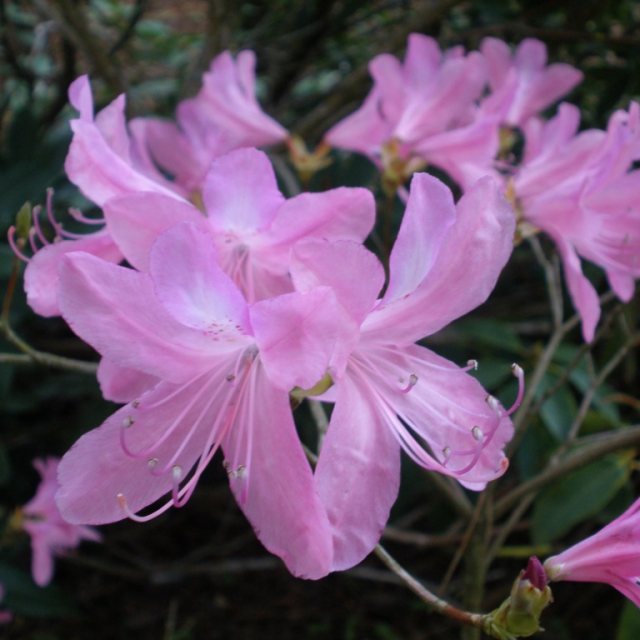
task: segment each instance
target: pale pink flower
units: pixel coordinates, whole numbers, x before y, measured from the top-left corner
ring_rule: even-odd
[[[514,431],[507,412],[467,372],[474,364],[462,368],[413,342],[436,332],[485,301],[511,252],[515,217],[490,177],[482,180],[463,197],[457,207],[447,186],[427,174],[414,174],[404,219],[390,259],[390,280],[383,299],[375,300],[384,282],[384,270],[375,256],[356,243],[310,241],[295,247],[291,266],[294,281],[301,290],[321,284],[330,285],[361,331],[343,373],[337,371],[327,398],[336,401],[328,431],[323,441],[315,474],[317,488],[332,525],[334,549],[333,570],[345,569],[359,562],[377,543],[399,489],[401,449],[424,468],[456,478],[467,487],[478,491],[505,471],[508,463],[502,450]]]
[[[78,546],[82,540],[101,541],[101,535],[93,528],[70,523],[63,519],[59,511],[54,498],[59,487],[57,477],[59,460],[55,458],[35,459],[33,464],[41,476],[41,482],[33,499],[22,508],[22,527],[31,536],[32,558],[32,573],[35,583],[44,587],[52,580],[54,568],[54,557]]]
[[[500,121],[511,126],[522,126],[530,117],[537,115],[567,93],[582,81],[583,75],[579,70],[567,64],[560,63],[547,65],[547,54],[546,45],[539,40],[527,38],[520,43],[512,55],[510,47],[503,41],[495,38],[485,38],[481,44],[480,50],[487,64],[489,85],[492,93],[483,102],[483,109],[488,113],[497,113],[500,117]]]
[[[116,366],[136,370],[158,379],[158,383],[107,419],[103,425],[80,438],[60,463],[58,505],[65,518],[74,523],[93,524],[112,522],[127,517],[143,522],[188,501],[202,473],[218,449],[222,449],[232,491],[263,545],[282,558],[293,574],[317,579],[330,571],[332,551],[327,516],[315,490],[311,469],[297,436],[288,395],[294,387],[310,388],[328,372],[345,366],[344,342],[351,340],[356,330],[328,287],[318,287],[303,294],[294,292],[248,305],[240,291],[219,266],[209,231],[186,221],[164,232],[154,243],[148,259],[148,272],[143,273],[107,263],[85,253],[67,255],[61,267],[61,309],[71,328]],[[169,492],[172,498],[147,515],[136,515]]]
[[[360,109],[332,127],[325,136],[326,142],[333,146],[363,153],[379,165],[384,164],[385,156],[391,153],[394,161],[410,164],[415,157],[446,170],[463,187],[469,186],[486,173],[498,149],[497,119],[488,117],[477,119],[478,111],[475,102],[481,95],[486,81],[486,72],[483,57],[477,52],[466,54],[460,46],[441,52],[435,39],[419,34],[410,34],[404,64],[390,54],[377,55],[368,65],[375,84]]]
[[[640,607],[640,500],[636,500],[625,512],[598,532],[559,554],[548,558],[543,564],[550,581],[599,582],[610,584],[633,602],[636,606]]]
[[[69,86],[69,101],[79,112],[79,117],[70,121],[73,137],[65,163],[65,171],[70,181],[75,184],[86,197],[99,206],[103,205],[107,200],[116,196],[139,191],[152,191],[176,197],[189,195],[179,185],[165,178],[152,161],[146,148],[130,135],[125,116],[125,95],[120,95],[94,117],[93,98],[88,76],[80,76]]]
[[[266,154],[255,149],[240,149],[214,160],[203,185],[202,196],[205,215],[193,205],[155,193],[140,193],[109,200],[104,208],[108,229],[127,260],[138,269],[146,271],[150,249],[159,233],[181,221],[188,221],[200,225],[210,233],[210,241],[216,246],[218,259],[222,268],[236,283],[250,302],[293,290],[289,274],[289,252],[295,243],[310,237],[364,241],[375,221],[375,204],[372,194],[364,188],[337,188],[325,192],[303,193],[287,200],[279,190],[273,168]]]
[[[153,163],[146,149],[129,135],[124,113],[125,95],[120,96],[94,116],[93,98],[88,76],[80,76],[69,87],[69,101],[79,112],[79,117],[70,121],[73,137],[65,163],[65,169],[68,177],[84,195],[99,206],[115,196],[142,191],[158,193],[182,202],[187,193],[178,185],[166,179]],[[16,251],[29,264],[25,272],[25,288],[28,302],[35,312],[44,316],[59,316],[57,268],[61,257],[70,251],[86,251],[109,261],[120,262],[122,254],[105,228],[94,231],[96,227],[104,224],[103,218],[88,219],[77,211],[70,211],[76,218],[91,225],[91,233],[77,234],[66,231],[54,218],[52,204],[52,191],[48,192],[46,209],[49,222],[56,234],[55,241],[50,243],[40,228],[39,207],[34,209],[34,223],[30,240],[34,255],[31,259]]]
[[[640,105],[632,103],[628,112],[618,110],[610,119],[607,131],[588,130],[578,133],[579,115],[577,108],[567,104],[561,105],[557,115],[546,123],[531,118],[524,129],[526,142],[523,162],[512,177],[507,188],[515,204],[518,214],[529,226],[525,233],[541,229],[553,238],[561,256],[570,295],[582,319],[583,336],[588,342],[593,338],[600,311],[597,293],[581,270],[580,255],[605,269],[611,287],[622,301],[629,301],[633,295],[634,279],[640,276],[640,171],[632,169],[634,161],[640,157]]]
[[[177,108],[177,124],[154,118],[139,118],[132,121],[130,126],[136,140],[147,149],[154,162],[174,177],[175,182],[189,192],[198,191],[213,159],[233,150],[246,147],[260,147],[282,143],[289,137],[287,130],[263,112],[256,98],[255,77],[255,55],[253,51],[244,50],[238,53],[235,60],[227,50],[212,60],[209,71],[203,75],[203,86],[195,97],[182,101]]]

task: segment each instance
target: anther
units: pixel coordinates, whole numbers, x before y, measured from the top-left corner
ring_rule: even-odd
[[[442,453],[444,457],[444,464],[446,464],[449,460],[451,456],[452,451],[450,447],[448,446],[447,446],[442,449]]]
[[[479,426],[475,426],[471,429],[471,433],[473,437],[476,441],[482,441],[484,434],[482,430]]]
[[[134,424],[134,420],[131,416],[127,416],[123,419],[122,424],[123,429],[124,428],[128,428],[130,427]]]
[[[490,395],[486,396],[486,401],[489,406],[494,412],[499,413],[500,411],[500,406],[499,402],[494,396]]]
[[[467,364],[468,370],[477,370],[479,365],[478,361],[474,359],[467,360]]]
[[[132,403],[132,407],[135,409],[139,408],[140,405],[140,401],[138,400],[134,400]]]
[[[230,373],[225,376],[226,381],[230,382],[234,381],[236,377],[233,373]]]
[[[150,458],[147,462],[147,467],[148,465],[149,469],[154,469],[157,465],[159,461],[158,462],[158,458]]]
[[[407,386],[401,389],[402,394],[403,393],[407,393],[415,386],[418,381],[418,376],[412,373],[409,377]]]

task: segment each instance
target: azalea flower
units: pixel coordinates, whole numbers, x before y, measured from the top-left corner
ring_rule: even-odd
[[[141,371],[158,379],[158,383],[108,418],[103,425],[83,436],[61,460],[57,503],[65,519],[76,524],[101,524],[126,518],[144,522],[175,506],[182,507],[192,494],[203,471],[219,449],[223,451],[231,488],[240,506],[266,548],[281,557],[294,575],[318,579],[330,570],[332,554],[327,516],[315,489],[312,472],[296,434],[289,399],[290,389],[311,387],[328,372],[344,367],[344,345],[353,339],[356,330],[327,286],[300,293],[294,292],[248,305],[239,289],[220,267],[210,233],[197,224],[183,222],[160,235],[150,250],[147,273],[117,266],[83,253],[68,254],[61,267],[61,305],[63,316],[74,331],[117,366]],[[169,492],[170,499],[146,515],[138,514]]]
[[[311,237],[364,241],[375,221],[375,204],[372,194],[364,188],[339,188],[317,193],[304,193],[287,200],[279,190],[273,168],[266,154],[255,149],[240,149],[214,160],[204,182],[202,194],[204,213],[189,203],[176,201],[161,194],[147,192],[124,196],[108,201],[104,208],[108,228],[117,245],[131,264],[141,270],[147,270],[149,250],[159,233],[181,221],[193,222],[209,232],[211,242],[215,244],[221,266],[240,288],[250,302],[293,290],[288,271],[289,251],[296,242]]]
[[[22,508],[20,515],[20,521],[23,529],[31,536],[32,558],[32,573],[35,583],[44,587],[52,580],[54,568],[54,557],[78,546],[82,540],[101,541],[99,532],[90,527],[70,523],[63,519],[57,507],[54,497],[59,487],[57,479],[58,459],[54,458],[34,459],[34,466],[41,476],[41,482],[33,499]]]
[[[600,582],[610,584],[633,602],[636,606],[640,607],[640,500],[637,500],[621,515],[598,532],[559,554],[548,558],[543,564],[548,577],[552,581],[591,582]]]
[[[480,50],[486,62],[491,93],[483,102],[483,109],[489,113],[494,112],[500,115],[500,121],[514,127],[522,127],[530,117],[537,115],[576,86],[582,81],[583,75],[579,70],[567,64],[560,63],[547,65],[547,49],[544,43],[536,39],[527,38],[523,40],[512,55],[510,48],[504,41],[494,38],[485,38],[481,44]]]
[[[311,241],[298,245],[293,251],[292,274],[297,287],[302,291],[321,284],[330,285],[360,331],[343,373],[337,371],[326,399],[336,401],[315,471],[317,489],[331,522],[334,548],[333,570],[346,569],[363,559],[377,543],[399,489],[401,449],[423,468],[453,477],[472,490],[482,490],[488,482],[502,475],[509,464],[502,450],[514,432],[508,413],[467,373],[476,363],[461,368],[414,341],[433,334],[486,300],[511,252],[514,227],[514,215],[491,178],[483,179],[464,196],[456,208],[449,188],[428,174],[416,174],[413,178],[405,215],[390,260],[390,278],[384,297],[376,299],[384,281],[384,270],[375,256],[356,243]],[[522,383],[522,371],[516,367],[514,371]]]
[[[67,176],[85,196],[99,206],[115,196],[142,191],[159,193],[182,202],[188,193],[179,186],[166,179],[153,163],[146,150],[129,135],[124,114],[125,96],[120,96],[94,116],[93,98],[88,76],[84,75],[76,79],[69,87],[69,101],[79,112],[79,117],[70,121],[73,137],[65,163]],[[31,259],[16,247],[13,235],[15,230],[10,230],[9,238],[16,254],[29,264],[25,272],[25,288],[28,303],[35,312],[46,317],[59,315],[58,298],[58,264],[63,255],[71,251],[85,251],[114,262],[122,261],[122,253],[104,227],[104,218],[88,218],[76,210],[69,211],[73,217],[89,226],[92,232],[83,234],[69,232],[55,219],[52,200],[53,192],[48,190],[46,210],[48,220],[55,233],[54,242],[49,241],[40,226],[40,207],[34,207],[33,230],[30,238],[33,255]]]
[[[253,51],[246,50],[238,53],[236,59],[227,51],[220,54],[212,61],[208,72],[203,75],[203,86],[195,97],[182,101],[178,106],[176,114],[177,124],[155,118],[137,118],[132,121],[131,129],[139,144],[147,149],[150,156],[157,165],[174,177],[175,182],[189,192],[198,191],[213,159],[236,149],[248,147],[260,147],[278,144],[288,140],[288,131],[273,119],[264,113],[256,99],[255,76],[256,57]]]
[[[588,130],[578,133],[579,111],[573,105],[563,104],[555,117],[546,123],[531,118],[524,129],[526,142],[523,163],[507,181],[507,191],[521,222],[520,229],[523,236],[542,230],[554,240],[561,257],[571,298],[582,319],[582,330],[585,341],[592,340],[600,313],[599,300],[594,288],[581,271],[580,257],[584,257],[605,269],[611,287],[621,300],[629,301],[633,295],[634,279],[640,276],[640,171],[632,169],[634,161],[640,157],[640,105],[632,103],[628,112],[618,110],[610,119],[607,131]]]
[[[469,186],[486,173],[498,149],[497,119],[489,117],[478,118],[479,113],[475,101],[480,97],[486,82],[485,62],[478,52],[466,54],[460,46],[441,52],[435,39],[419,34],[410,34],[404,64],[389,54],[377,55],[368,65],[375,84],[360,109],[332,127],[325,136],[325,141],[332,146],[359,152],[368,156],[385,171],[386,177],[399,186],[416,170],[428,163],[432,163],[448,172],[463,188]]]

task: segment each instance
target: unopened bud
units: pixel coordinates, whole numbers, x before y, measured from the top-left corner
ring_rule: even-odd
[[[32,214],[32,204],[27,200],[22,206],[16,214],[15,225],[17,238],[21,240],[27,240],[31,226]]]
[[[485,616],[484,627],[487,634],[493,637],[507,640],[513,638],[528,637],[541,630],[540,619],[542,612],[552,600],[552,595],[546,574],[540,562],[536,557],[531,557],[526,569],[520,573],[513,584],[510,595],[497,609]]]

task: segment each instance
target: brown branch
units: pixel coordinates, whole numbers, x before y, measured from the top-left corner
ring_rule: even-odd
[[[530,493],[538,491],[552,482],[571,472],[592,462],[609,453],[626,448],[640,445],[640,425],[635,425],[604,434],[594,438],[585,439],[576,441],[576,447],[573,453],[553,465],[548,467],[535,477],[521,484],[508,493],[497,502],[495,512],[497,517],[504,515],[509,509]]]

